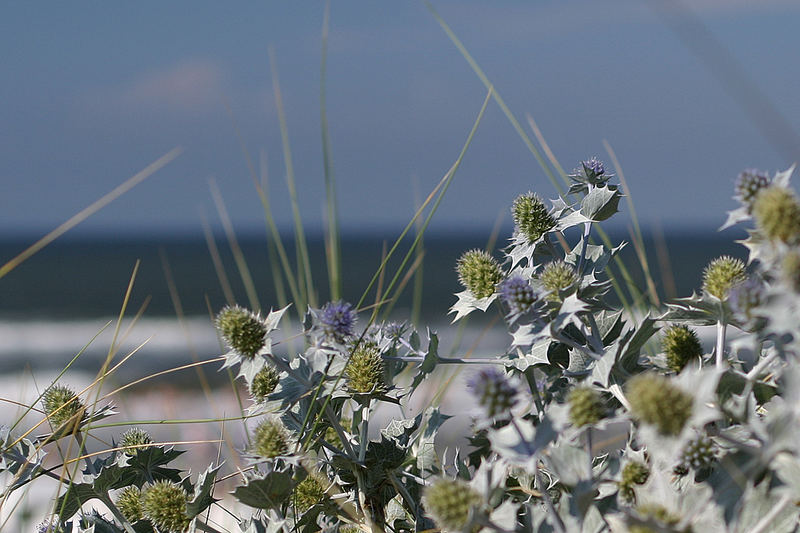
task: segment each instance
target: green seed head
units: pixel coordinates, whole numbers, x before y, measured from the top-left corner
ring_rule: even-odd
[[[490,296],[495,293],[496,285],[502,280],[502,272],[496,260],[489,254],[481,250],[474,249],[466,252],[458,259],[456,269],[459,276],[459,282],[477,298],[485,298]]]
[[[77,428],[84,416],[85,409],[81,400],[77,397],[72,389],[62,385],[54,384],[45,391],[42,397],[42,401],[43,409],[48,418],[53,429],[58,428],[68,422]]]
[[[481,496],[464,481],[441,478],[425,488],[422,500],[424,506],[435,522],[441,529],[449,531],[462,531],[468,523],[470,518],[470,511],[480,505],[482,500]]]
[[[126,455],[134,456],[138,454],[140,450],[144,449],[144,445],[151,444],[153,441],[149,433],[141,428],[133,427],[122,434],[120,445]]]
[[[191,521],[186,512],[187,492],[177,483],[161,480],[147,487],[142,491],[141,500],[141,506],[144,517],[151,521],[161,532],[182,533],[187,530]]]
[[[790,244],[797,243],[800,238],[800,204],[795,196],[790,190],[776,186],[770,186],[760,191],[757,195],[753,205],[753,212],[757,229],[770,240],[779,241]]]
[[[733,258],[729,256],[722,256],[711,261],[705,269],[703,279],[703,290],[709,294],[721,300],[726,299],[731,289],[746,280],[745,265],[741,260]]]
[[[646,465],[637,461],[629,461],[623,468],[621,475],[621,479],[618,484],[620,492],[626,502],[635,502],[635,494],[634,485],[643,485],[649,477],[650,471]]]
[[[295,504],[298,512],[303,513],[315,504],[323,502],[326,498],[326,490],[329,485],[329,481],[325,476],[318,472],[313,472],[297,485],[294,492]]]
[[[594,424],[604,418],[606,410],[601,394],[596,390],[589,386],[577,386],[570,391],[567,399],[569,406],[569,416],[570,420],[575,426],[580,427]]]
[[[347,380],[347,386],[350,391],[357,393],[375,393],[379,394],[385,392],[387,388],[384,379],[384,362],[376,344],[364,341],[360,343],[353,353],[345,369],[345,373]]]
[[[681,458],[681,464],[696,470],[711,466],[716,458],[716,449],[713,441],[704,435],[699,435],[688,442],[682,451]]]
[[[666,329],[662,338],[662,345],[666,356],[667,364],[670,370],[678,373],[692,360],[702,356],[703,350],[697,335],[694,331],[687,326],[683,325],[673,325]]]
[[[253,443],[253,452],[257,455],[264,458],[273,458],[287,454],[289,450],[289,436],[288,432],[281,422],[275,418],[268,418],[260,423],[255,429]]]
[[[550,292],[546,298],[551,301],[560,301],[560,297],[559,292],[569,287],[577,281],[578,277],[575,268],[563,261],[554,261],[545,265],[539,276],[542,285]]]
[[[279,374],[273,366],[267,365],[255,375],[250,385],[250,392],[253,398],[258,402],[263,402],[275,389],[279,382]]]
[[[129,486],[122,490],[117,499],[116,505],[124,517],[130,522],[135,522],[144,519],[141,497],[141,490],[135,486]]]
[[[529,243],[533,243],[539,239],[556,225],[556,221],[549,213],[547,208],[538,195],[528,191],[528,193],[517,197],[514,201],[512,207],[512,215],[518,232],[526,237]]]
[[[255,314],[238,306],[224,308],[217,316],[216,322],[218,330],[232,350],[245,357],[253,357],[265,346],[266,327],[262,320]]]
[[[656,504],[643,504],[636,507],[636,512],[644,519],[652,519],[666,526],[667,530],[672,531],[674,527],[680,522],[680,518],[676,516],[663,506]],[[657,531],[645,525],[634,525],[628,528],[629,533],[654,533]],[[661,527],[658,531],[662,531]]]
[[[800,250],[794,248],[785,254],[781,262],[781,274],[786,283],[796,292],[800,292]]]
[[[679,434],[692,414],[693,404],[693,397],[671,383],[669,379],[662,376],[650,373],[644,373],[634,377],[627,383],[627,396],[631,406],[632,415],[641,422],[652,425],[663,435],[675,436]]]

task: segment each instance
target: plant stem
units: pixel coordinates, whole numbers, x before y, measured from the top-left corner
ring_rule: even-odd
[[[582,240],[582,247],[578,265],[577,268],[578,275],[582,275],[583,266],[584,266],[587,248],[592,225],[592,222],[584,222],[584,232]]]
[[[726,328],[727,324],[723,321],[719,320],[717,324],[716,354],[716,366],[718,369],[723,368],[725,360],[724,355],[725,344],[726,338]]]
[[[544,500],[550,516],[552,517],[551,524],[558,533],[566,533],[566,528],[561,518],[558,514],[551,499],[547,489],[544,485],[539,469],[538,458],[535,458],[534,471],[534,477],[542,495],[543,500]]]

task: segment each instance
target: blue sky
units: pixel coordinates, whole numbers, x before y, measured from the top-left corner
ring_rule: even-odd
[[[218,224],[208,182],[215,179],[238,230],[263,229],[263,216],[226,103],[253,157],[265,154],[275,217],[286,227],[292,222],[267,50],[273,48],[280,77],[303,218],[312,229],[321,227],[324,197],[319,99],[322,2],[223,3],[207,1],[113,3],[88,1],[79,3],[4,3],[0,8],[0,47],[3,51],[0,90],[0,149],[0,235],[48,231],[176,145],[186,149],[180,158],[75,230],[90,233],[200,233],[203,216]],[[672,228],[715,228],[723,222],[736,175],[746,167],[783,170],[800,158],[800,149],[758,105],[738,82],[752,82],[779,113],[780,120],[800,130],[800,3],[787,0],[694,0],[690,19],[680,10],[677,19],[660,9],[663,0],[485,2],[445,0],[432,3],[473,54],[513,112],[525,123],[526,113],[534,117],[561,163],[568,169],[593,154],[609,161],[602,142],[608,140],[620,159],[642,223]],[[331,5],[327,103],[342,226],[346,231],[396,231],[409,219],[417,197],[426,195],[453,163],[487,92],[422,2],[339,2]],[[497,106],[492,103],[431,229],[488,231],[517,194],[531,190],[553,199],[555,190]],[[719,50],[697,37],[687,20],[700,20],[741,71],[719,75]]]

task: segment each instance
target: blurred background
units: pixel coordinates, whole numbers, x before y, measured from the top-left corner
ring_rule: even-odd
[[[135,262],[142,260],[130,303],[131,314],[147,301],[140,338],[158,331],[144,352],[165,365],[187,359],[187,337],[203,357],[220,351],[208,318],[226,302],[203,231],[206,222],[215,238],[237,302],[248,303],[220,222],[212,191],[218,189],[250,267],[262,305],[268,309],[276,299],[267,257],[265,220],[243,149],[266,181],[274,217],[290,245],[292,222],[275,87],[280,84],[301,214],[308,236],[321,303],[327,299],[323,241],[325,200],[320,95],[324,2],[268,2],[220,6],[217,2],[143,2],[128,5],[91,2],[75,5],[8,3],[0,7],[0,47],[3,51],[0,120],[4,134],[0,149],[0,264],[12,258],[37,239],[177,145],[185,149],[180,157],[0,280],[0,359],[7,368],[65,363],[119,310]],[[617,153],[648,244],[660,296],[688,295],[698,285],[702,267],[721,252],[745,256],[736,230],[715,233],[735,204],[731,198],[734,179],[745,168],[782,171],[798,160],[800,4],[791,0],[589,1],[480,2],[439,0],[432,5],[463,42],[530,137],[529,114],[567,172],[594,155],[613,168],[607,145]],[[327,115],[342,234],[344,299],[357,300],[380,260],[383,242],[392,243],[423,199],[453,164],[486,95],[486,88],[423,2],[368,3],[344,1],[330,5],[326,87]],[[497,226],[499,247],[511,233],[510,204],[516,195],[531,190],[548,199],[559,195],[498,105],[492,101],[453,183],[432,222],[425,241],[423,319],[442,327],[459,287],[452,267],[466,248],[485,246]],[[628,239],[631,212],[621,203],[622,213],[606,226],[615,240]],[[177,325],[176,309],[197,321],[193,335]],[[409,301],[398,302],[398,317],[408,313]]]

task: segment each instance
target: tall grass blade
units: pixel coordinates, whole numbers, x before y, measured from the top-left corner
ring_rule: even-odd
[[[56,239],[140,183],[175,159],[182,152],[182,148],[175,148],[149,165],[139,172],[73,216],[40,239],[21,253],[0,267],[0,278],[1,278]]]
[[[338,209],[334,174],[332,164],[329,128],[327,117],[326,94],[328,41],[330,12],[330,1],[326,1],[323,19],[320,76],[320,114],[326,199],[326,220],[327,224],[326,243],[326,256],[331,300],[338,300],[342,297],[341,274],[341,245],[339,231]]]
[[[308,250],[297,198],[296,184],[287,125],[278,75],[276,62],[273,49],[269,49],[269,54],[272,79],[275,102],[279,120],[287,182],[293,214],[297,259],[298,278],[305,281],[300,285],[302,298],[310,305],[316,307],[316,297],[314,293],[314,286],[310,268],[310,262]]]

